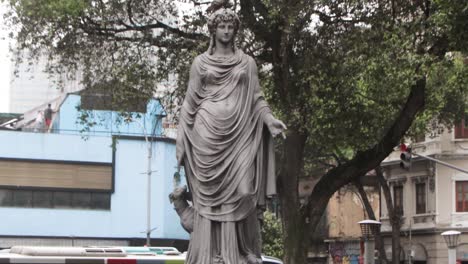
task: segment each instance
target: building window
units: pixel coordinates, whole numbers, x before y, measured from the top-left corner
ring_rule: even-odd
[[[426,183],[418,183],[415,185],[416,189],[416,214],[422,214],[426,213]]]
[[[456,211],[459,212],[468,212],[468,181],[457,181],[456,184]]]
[[[0,189],[0,207],[11,207],[34,208],[53,208],[76,209],[87,209],[106,210],[110,210],[110,193],[90,192],[66,191],[27,190],[22,190]]]
[[[400,215],[402,215],[404,214],[403,207],[403,185],[393,186],[394,202],[394,208],[396,213]]]
[[[464,138],[468,138],[468,115],[466,115],[459,123],[455,125],[455,138],[458,139]]]

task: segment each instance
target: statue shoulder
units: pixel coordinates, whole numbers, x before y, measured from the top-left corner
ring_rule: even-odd
[[[209,56],[210,56],[208,52],[205,52],[198,55],[193,59],[192,63],[192,67],[200,67],[201,65],[209,63],[210,59]]]
[[[245,54],[243,54],[245,61],[247,61],[248,65],[253,69],[257,70],[257,64],[255,60],[252,56]]]
[[[193,59],[192,64],[196,64],[200,63],[201,57],[202,59],[203,54],[200,54],[198,55]]]
[[[239,51],[243,57],[243,60],[247,61],[250,64],[256,64],[256,63],[253,57],[245,53],[241,50],[239,50]]]
[[[191,70],[194,71],[199,72],[200,68],[201,64],[202,66],[203,58],[203,54],[199,54],[201,55],[197,55],[193,60],[191,66]]]

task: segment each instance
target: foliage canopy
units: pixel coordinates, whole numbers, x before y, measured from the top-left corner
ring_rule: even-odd
[[[329,198],[337,190],[378,165],[405,136],[415,136],[442,125],[449,127],[465,115],[468,82],[467,56],[468,42],[468,2],[460,0],[237,0],[233,2],[243,24],[236,41],[241,48],[255,58],[261,70],[261,80],[265,95],[276,114],[289,126],[288,137],[282,147],[279,183],[285,230],[285,254],[287,263],[304,263],[307,244],[303,234],[316,226]],[[166,99],[170,102],[180,102],[185,90],[190,64],[194,57],[207,49],[209,36],[205,25],[207,5],[194,0],[178,1],[164,0],[2,0],[10,5],[11,11],[7,16],[9,22],[8,27],[18,29],[14,36],[18,44],[16,51],[28,50],[28,54],[32,59],[45,55],[49,58],[50,72],[67,73],[79,70],[83,73],[83,82],[86,88],[103,88],[103,84],[118,83],[123,102],[128,91],[150,97],[161,83],[169,88]],[[321,178],[312,194],[301,207],[297,191],[298,177],[315,176]],[[325,166],[327,170],[317,175],[318,166]],[[295,232],[300,226],[302,233]]]

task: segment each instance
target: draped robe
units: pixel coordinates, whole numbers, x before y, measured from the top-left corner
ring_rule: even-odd
[[[177,141],[177,159],[183,158],[183,163],[193,201],[194,215],[193,230],[186,263],[193,264],[202,264],[217,263],[216,259],[222,259],[224,264],[238,264],[247,263],[246,257],[249,253],[260,258],[261,242],[257,208],[265,203],[265,197],[275,194],[276,190],[274,174],[274,149],[271,135],[265,125],[268,118],[272,118],[271,112],[260,91],[256,65],[253,59],[238,49],[231,57],[221,59],[205,53],[195,58],[191,67],[188,88],[181,112]]]

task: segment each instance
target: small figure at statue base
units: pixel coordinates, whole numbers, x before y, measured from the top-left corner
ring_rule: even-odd
[[[182,227],[189,233],[192,233],[193,229],[193,207],[187,202],[192,199],[190,199],[188,191],[186,186],[182,186],[184,187],[179,187],[175,188],[173,192],[169,196],[170,202],[174,204],[174,208],[179,216],[180,218]]]

